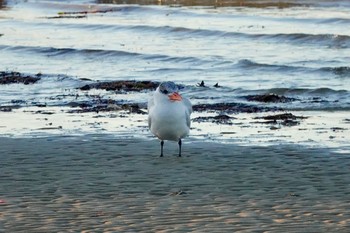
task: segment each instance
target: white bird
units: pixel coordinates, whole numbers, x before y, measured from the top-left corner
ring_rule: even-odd
[[[182,143],[181,139],[185,137],[189,134],[190,128],[190,115],[192,112],[192,105],[190,101],[186,98],[181,96],[178,92],[178,87],[175,83],[171,82],[162,82],[158,87],[151,97],[148,102],[148,122],[150,130],[153,134],[161,140],[161,157],[163,156],[163,152],[164,140],[177,141],[179,146],[179,158],[181,155],[181,147]]]

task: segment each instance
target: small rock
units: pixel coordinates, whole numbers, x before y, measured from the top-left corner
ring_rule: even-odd
[[[181,190],[175,192],[173,192],[168,195],[172,196],[177,196],[187,194],[185,191]]]
[[[200,87],[206,87],[204,81],[202,79],[201,83],[196,84]]]

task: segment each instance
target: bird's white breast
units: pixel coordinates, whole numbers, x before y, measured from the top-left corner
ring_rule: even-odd
[[[189,115],[188,111],[185,105],[181,102],[175,102],[165,101],[156,103],[150,110],[149,115],[151,122],[151,132],[155,135],[162,140],[172,140],[177,141],[182,138],[188,135],[189,131],[189,127],[187,124],[187,119]]]

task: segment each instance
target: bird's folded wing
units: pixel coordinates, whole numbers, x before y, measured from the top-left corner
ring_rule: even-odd
[[[191,122],[190,117],[190,115],[193,111],[191,102],[186,98],[183,98],[183,102],[186,107],[187,111],[186,116],[186,122],[188,127],[190,127]]]
[[[154,106],[154,99],[153,94],[148,100],[148,106],[147,104],[148,114],[149,112],[150,113],[150,109]],[[148,116],[148,123],[150,129],[151,127],[151,118],[150,114]]]
[[[147,106],[148,112],[150,112],[150,107],[151,109],[154,105],[154,96],[153,95],[149,97],[148,101],[148,105]]]
[[[183,102],[185,105],[189,113],[191,114],[193,111],[191,101],[190,103],[189,99],[185,98],[183,98]]]

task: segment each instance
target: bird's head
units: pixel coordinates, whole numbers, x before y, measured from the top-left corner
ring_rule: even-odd
[[[157,90],[158,90],[158,92],[166,96],[167,96],[170,101],[180,101],[182,100],[182,96],[178,93],[178,86],[173,82],[168,81],[166,82],[162,82],[159,86]]]

